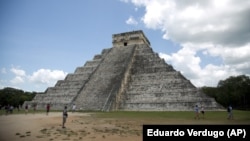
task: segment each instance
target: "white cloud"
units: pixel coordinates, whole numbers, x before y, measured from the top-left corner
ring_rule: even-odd
[[[242,0],[236,3],[236,2],[229,0],[223,1],[217,2],[219,1],[180,1],[166,0],[144,1],[131,1],[136,5],[143,5],[147,11],[143,17],[143,21],[148,28],[157,29],[164,31],[165,35],[163,36],[167,39],[170,39],[178,43],[193,42],[197,43],[210,42],[217,44],[234,46],[241,45],[248,43],[248,39],[250,38],[249,32],[250,28],[249,25],[250,21],[248,17],[250,16],[250,2]],[[234,39],[238,38],[238,40]]]
[[[177,52],[178,53],[173,53],[172,55],[168,55],[163,53],[160,53],[160,57],[166,60],[168,63],[173,65],[176,70],[181,70],[181,72],[185,77],[189,78],[194,85],[199,87],[204,86],[217,86],[218,81],[233,75],[237,75],[240,74],[234,70],[236,69],[232,66],[226,65],[220,65],[218,66],[211,64],[206,65],[203,69],[200,65],[201,60],[200,57],[196,56],[195,52],[188,49],[189,48],[184,48]]]
[[[19,84],[24,83],[24,77],[18,76],[17,76],[13,79],[9,81],[13,84]]]
[[[134,18],[133,16],[130,16],[128,20],[126,20],[126,24],[131,25],[137,25],[138,23]]]
[[[238,64],[244,62],[250,62],[250,42],[249,44],[242,46],[236,47],[238,48],[233,48],[220,46],[214,47],[207,50],[209,54],[214,55],[221,56],[225,62],[225,63],[230,64]]]
[[[30,76],[28,77],[30,82],[34,83],[38,83],[50,85],[54,85],[56,82],[56,81],[64,79],[66,77],[67,73],[66,73],[61,70],[57,70],[43,69],[39,69]]]
[[[167,62],[172,64],[174,68],[180,71],[197,86],[207,85],[211,86],[215,86],[219,80],[224,79],[229,76],[243,74],[250,75],[250,25],[250,1],[241,0],[237,1],[231,0],[208,0],[196,1],[192,0],[188,1],[160,0],[156,0],[152,1],[148,0],[129,0],[137,7],[144,7],[145,11],[142,20],[147,28],[162,30],[164,39],[174,41],[182,47],[180,50],[172,54],[160,53],[160,57],[164,58]],[[210,60],[202,60],[205,59],[198,55],[199,52],[202,52],[204,56],[209,56],[206,58],[213,59],[213,57],[222,58],[222,64],[213,64],[208,62],[214,62]],[[204,61],[206,64],[201,65]]]
[[[16,68],[12,67],[14,68],[11,68],[11,73],[12,71],[15,75],[20,76],[25,76],[26,75],[24,70],[23,70]]]
[[[3,80],[1,80],[0,87],[9,87],[20,88],[18,87],[26,88],[32,91],[36,91],[33,89],[36,89],[40,91],[42,91],[48,87],[54,86],[57,81],[60,80],[64,80],[67,74],[67,73],[61,70],[40,69],[30,74],[32,75],[26,74],[25,70],[20,69],[15,67],[11,67],[11,72],[15,75],[14,78],[9,81],[9,83]]]
[[[176,52],[170,55],[163,53],[159,53],[160,57],[164,59],[168,63],[173,65],[176,70],[179,70],[197,86],[205,86],[203,85],[212,86],[217,86],[218,81],[226,78],[232,75],[249,74],[250,66],[250,48],[248,45],[243,47],[235,48],[226,47],[218,46],[213,46],[213,44],[196,44],[189,43],[183,44],[183,48]],[[197,54],[198,51],[203,51],[203,54],[207,55],[209,54],[212,56],[219,56],[223,59],[224,63],[217,66],[210,63],[201,68],[201,58]]]
[[[26,74],[27,73],[23,70],[15,67],[13,67],[9,70],[13,73],[14,73],[15,77],[11,80],[10,79],[10,83],[16,85],[21,84],[25,82]]]

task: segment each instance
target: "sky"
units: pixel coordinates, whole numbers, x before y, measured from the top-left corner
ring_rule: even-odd
[[[49,87],[53,87],[58,80],[64,80],[67,74],[74,73],[75,69],[82,66],[88,61],[92,60],[94,56],[101,53],[103,49],[112,47],[112,35],[135,30],[142,30],[149,40],[152,48],[154,52],[158,53],[161,58],[165,59],[166,63],[173,66],[175,70],[179,71],[197,87],[201,87],[205,86],[216,87],[220,80],[224,80],[230,76],[245,75],[250,76],[250,1],[246,0],[134,0],[0,0],[0,88],[11,87],[29,91],[43,92]]]

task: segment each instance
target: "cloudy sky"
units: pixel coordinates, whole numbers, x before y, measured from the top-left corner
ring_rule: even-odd
[[[197,87],[208,86],[217,86],[218,80],[223,80],[231,76],[244,74],[250,76],[250,1],[246,0],[104,0],[35,0],[0,0],[0,88],[9,87],[13,87],[22,89],[26,91],[38,91],[43,92],[49,87],[53,87],[58,80],[63,80],[67,74],[73,73],[77,67],[84,65],[86,61],[93,59],[94,55],[100,54],[103,49],[112,47],[112,34],[136,30],[143,30],[145,34],[151,42],[151,47],[169,64],[179,71]]]

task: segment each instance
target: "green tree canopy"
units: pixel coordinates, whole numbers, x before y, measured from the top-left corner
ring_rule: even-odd
[[[22,90],[17,89],[13,88],[7,87],[8,88],[0,89],[0,106],[3,107],[1,106],[11,105],[15,107],[16,107],[23,104],[25,100],[26,101],[29,101],[33,99],[36,94],[36,92],[25,92]]]
[[[217,102],[218,102],[224,106],[232,105],[234,108],[241,109],[250,109],[250,77],[245,75],[241,75],[237,76],[232,76],[224,80],[220,80],[217,86],[218,87],[204,87],[202,88],[204,92],[205,93],[215,98]]]

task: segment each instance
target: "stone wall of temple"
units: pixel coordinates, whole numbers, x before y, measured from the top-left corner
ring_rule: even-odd
[[[140,30],[136,31],[128,32],[118,34],[114,34],[112,35],[112,39],[113,47],[123,47],[125,46],[132,45],[147,44],[149,46],[150,46],[150,42],[149,41],[142,31]]]
[[[207,96],[200,91],[187,79],[179,72],[173,69],[173,67],[167,64],[148,46],[145,44],[137,47],[135,53],[134,60],[132,66],[130,80],[129,84],[126,90],[125,89],[124,99],[120,110],[137,111],[174,111],[179,111],[192,110],[197,103],[200,107],[202,105],[208,110],[214,110],[219,109],[220,105],[216,103],[214,99]]]

